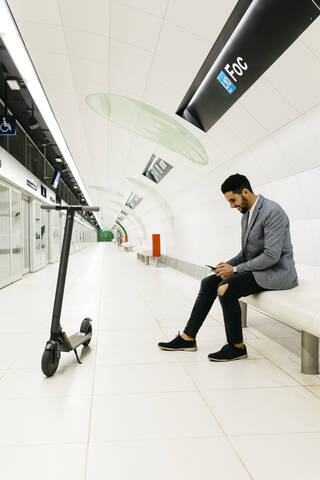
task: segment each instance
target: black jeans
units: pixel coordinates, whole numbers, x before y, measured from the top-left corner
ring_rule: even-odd
[[[225,328],[228,344],[237,344],[243,342],[240,305],[238,299],[245,296],[266,290],[257,284],[251,271],[246,273],[236,274],[225,280],[215,275],[210,275],[202,280],[200,289],[189,320],[184,331],[184,333],[193,338],[195,338],[198,332],[210,310],[217,296],[217,292],[219,285],[228,284],[228,288],[223,295],[219,295],[219,299],[222,307],[224,318]]]

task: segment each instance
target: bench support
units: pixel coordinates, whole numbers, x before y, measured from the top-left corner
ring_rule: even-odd
[[[301,335],[301,372],[305,374],[319,374],[319,341],[318,337],[312,335],[302,330]]]
[[[241,310],[241,318],[242,326],[243,328],[247,327],[247,304],[245,302],[239,301],[240,306]]]

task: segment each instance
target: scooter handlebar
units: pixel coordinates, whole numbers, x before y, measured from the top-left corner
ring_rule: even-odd
[[[71,210],[87,212],[99,211],[101,207],[95,206],[89,206],[75,205],[71,206],[51,205],[41,205],[41,209],[52,210]]]
[[[100,209],[100,207],[96,206],[82,206],[82,211],[86,211],[90,212],[95,211],[99,211]]]

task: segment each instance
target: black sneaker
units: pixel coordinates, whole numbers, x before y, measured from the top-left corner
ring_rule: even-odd
[[[180,332],[178,332],[178,335],[172,341],[168,342],[162,342],[158,343],[158,345],[161,349],[165,350],[174,351],[197,351],[197,346],[196,341],[188,341],[184,339],[180,336]]]
[[[211,361],[220,362],[225,362],[235,360],[244,359],[248,357],[247,352],[247,350],[245,346],[242,348],[235,347],[235,346],[231,344],[226,344],[228,345],[223,346],[221,350],[215,353],[209,354],[207,358]]]

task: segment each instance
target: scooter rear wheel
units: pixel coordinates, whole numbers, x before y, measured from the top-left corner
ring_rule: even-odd
[[[89,318],[85,318],[82,322],[81,324],[80,331],[81,332],[87,335],[88,333],[92,332],[92,320]],[[82,346],[86,347],[90,344],[91,340],[91,338],[82,344],[84,345]]]
[[[58,367],[60,358],[56,356],[54,349],[50,350],[46,350],[43,352],[41,365],[42,371],[47,377],[49,377],[53,376],[56,371]]]

